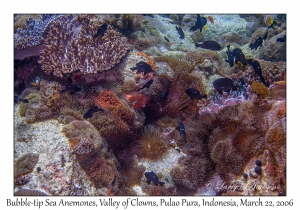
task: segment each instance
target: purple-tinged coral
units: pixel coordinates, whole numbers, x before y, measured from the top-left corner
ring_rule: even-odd
[[[62,77],[65,74],[79,70],[84,73],[93,73],[102,72],[110,69],[118,63],[119,63],[121,58],[127,53],[129,46],[127,39],[109,25],[103,36],[93,38],[99,28],[104,23],[92,15],[79,15],[74,18],[71,16],[60,16],[51,22],[44,41],[45,45],[45,49],[41,53],[39,62],[46,73],[50,74],[52,71],[54,75]]]

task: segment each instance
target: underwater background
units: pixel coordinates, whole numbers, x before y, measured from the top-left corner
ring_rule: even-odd
[[[286,14],[281,14],[225,14],[177,14],[71,15],[23,15],[15,14],[14,20],[14,195],[205,195],[286,195]],[[233,190],[225,186],[236,186]]]

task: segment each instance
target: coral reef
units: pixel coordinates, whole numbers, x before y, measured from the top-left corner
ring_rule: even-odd
[[[44,195],[99,196],[133,196],[137,195],[164,196],[208,195],[212,196],[269,195],[286,195],[286,120],[287,114],[285,45],[286,21],[283,15],[238,15],[206,14],[199,16],[208,20],[202,30],[191,30],[197,19],[197,15],[124,14],[70,15],[15,15],[14,36],[15,45],[14,76],[14,191],[16,196]],[[231,63],[233,48],[239,48],[249,60],[247,64]],[[222,47],[216,51],[195,46],[195,42],[216,41]],[[231,82],[222,92],[215,89],[214,81],[221,78]],[[263,37],[263,43],[257,51],[248,47],[259,37]],[[149,171],[154,173],[161,183],[157,187],[153,179],[149,184]],[[216,189],[220,184],[241,186],[235,189]],[[261,73],[250,64],[250,59],[259,61]],[[265,23],[267,18],[275,20],[277,24],[269,26],[272,21]],[[178,32],[178,26],[183,30],[184,38]],[[270,190],[258,186],[274,186]],[[266,82],[262,85],[261,76]],[[231,50],[226,49],[231,44]]]
[[[84,73],[95,73],[108,70],[115,66],[126,53],[129,48],[126,37],[124,37],[110,26],[109,25],[104,35],[100,37],[94,38],[93,37],[96,33],[98,29],[103,23],[95,17],[88,15],[79,15],[74,18],[70,16],[60,16],[51,22],[44,41],[45,45],[45,49],[41,51],[39,63],[44,71],[49,75],[52,71],[54,75],[62,77],[65,74],[79,70]],[[62,30],[64,35],[62,37]]]

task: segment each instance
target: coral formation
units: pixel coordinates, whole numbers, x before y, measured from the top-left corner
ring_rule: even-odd
[[[62,77],[65,74],[79,70],[84,73],[95,73],[108,70],[115,66],[126,53],[129,48],[127,42],[127,38],[120,36],[122,35],[111,27],[113,26],[109,26],[102,37],[93,38],[99,27],[104,23],[90,15],[79,15],[74,18],[70,16],[60,16],[51,22],[44,42],[45,44],[45,49],[41,51],[39,63],[44,71],[49,75],[52,71],[54,75]]]
[[[198,195],[286,195],[286,117],[287,112],[286,91],[286,65],[285,58],[286,22],[281,15],[229,15],[215,14],[193,15],[126,14],[70,15],[15,15],[15,25],[14,98],[14,137],[15,141],[14,158],[15,162],[14,185],[15,195],[106,195],[149,195],[153,196]],[[227,46],[242,50],[248,60],[247,64],[235,63]],[[205,40],[217,41],[221,48],[217,51],[196,47],[195,43]],[[220,190],[207,187],[209,182],[216,187],[221,183],[228,185],[244,184],[244,188]],[[221,78],[230,82],[228,90],[215,89],[214,81]],[[202,30],[190,31],[196,25],[197,17],[208,20]],[[248,47],[259,37],[263,37],[263,43],[257,51]],[[147,172],[154,173],[161,183],[157,186],[153,180],[148,184],[149,178]],[[262,69],[253,69],[249,59],[258,61]],[[277,25],[266,26],[265,17],[275,20]],[[262,189],[252,185],[274,185],[275,189]],[[184,39],[180,38],[177,27],[183,29]],[[263,76],[265,83],[261,83]]]

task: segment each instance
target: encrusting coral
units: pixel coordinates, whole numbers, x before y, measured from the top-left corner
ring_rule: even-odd
[[[74,18],[71,16],[61,16],[53,20],[50,25],[44,41],[45,45],[45,49],[41,51],[39,63],[44,71],[49,75],[52,71],[54,75],[61,77],[65,74],[79,70],[84,73],[93,73],[102,72],[110,69],[117,64],[126,53],[129,48],[127,43],[127,39],[109,25],[103,36],[93,38],[100,26],[104,24],[94,16],[90,15],[79,15]]]

